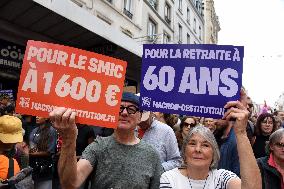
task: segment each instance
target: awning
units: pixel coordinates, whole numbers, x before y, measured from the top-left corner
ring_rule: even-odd
[[[142,46],[121,32],[116,30],[86,10],[69,0],[0,0],[0,38],[22,45],[25,45],[28,39],[38,40],[67,45],[103,54],[121,59],[128,62],[127,73],[127,77],[139,82],[140,76],[142,50]]]

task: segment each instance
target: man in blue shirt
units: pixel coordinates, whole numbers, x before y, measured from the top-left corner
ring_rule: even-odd
[[[163,169],[166,171],[173,169],[180,166],[182,161],[179,150],[176,137],[174,132],[172,128],[166,124],[163,123],[154,118],[154,114],[151,112],[144,112],[142,115],[141,121],[139,124],[138,136],[144,141],[149,144],[153,146],[159,153]]]

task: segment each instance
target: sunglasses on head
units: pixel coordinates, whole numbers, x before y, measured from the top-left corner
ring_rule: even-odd
[[[195,124],[193,123],[189,123],[185,122],[184,121],[183,126],[188,127],[188,126],[193,127],[195,127]]]

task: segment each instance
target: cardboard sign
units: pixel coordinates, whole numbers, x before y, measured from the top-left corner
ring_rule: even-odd
[[[28,41],[24,58],[18,90],[16,109],[17,113],[27,114],[44,117],[48,117],[48,114],[56,107],[64,107],[73,109],[77,113],[76,122],[84,124],[113,128],[117,126],[120,102],[122,94],[127,63],[123,61],[110,57],[86,51],[71,47],[43,42],[37,41]]]
[[[224,106],[228,100],[238,100],[240,96],[240,91],[242,84],[242,65],[244,53],[243,47],[231,46],[209,45],[176,45],[164,44],[156,45],[148,44],[143,46],[142,79],[141,77],[140,102],[141,108],[147,110],[168,113],[216,118],[221,118],[225,111]]]

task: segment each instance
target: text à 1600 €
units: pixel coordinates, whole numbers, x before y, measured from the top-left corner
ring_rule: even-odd
[[[239,75],[237,71],[231,68],[226,68],[221,71],[221,68],[193,67],[185,67],[182,76],[181,81],[175,81],[175,77],[176,73],[174,67],[170,66],[163,66],[157,71],[155,71],[156,66],[149,66],[147,70],[143,79],[143,85],[146,90],[150,91],[157,90],[157,86],[161,91],[166,92],[171,92],[174,88],[175,84],[179,84],[178,92],[183,93],[189,92],[193,94],[203,94],[216,95],[220,94],[226,97],[231,97],[236,95],[238,90],[238,83],[233,79],[238,79]],[[196,69],[199,69],[199,78],[197,78],[197,73]],[[158,72],[156,75],[154,72]],[[222,86],[219,84],[222,83]]]
[[[70,78],[70,75],[64,74],[57,83],[55,87],[55,93],[60,97],[65,97],[69,95],[76,100],[80,100],[84,98],[90,102],[98,102],[101,95],[101,91],[102,87],[100,81],[92,80],[88,82],[84,78],[80,77]],[[30,69],[27,74],[24,81],[23,85],[21,89],[24,91],[31,90],[29,91],[37,93],[37,70],[33,69]],[[106,103],[110,106],[116,106],[118,102],[116,98],[116,93],[121,91],[117,85],[108,85],[105,93],[105,97]],[[45,72],[43,78],[45,80],[44,87],[44,91],[43,89],[44,94],[50,94],[51,89],[51,85],[53,81],[53,72]]]

